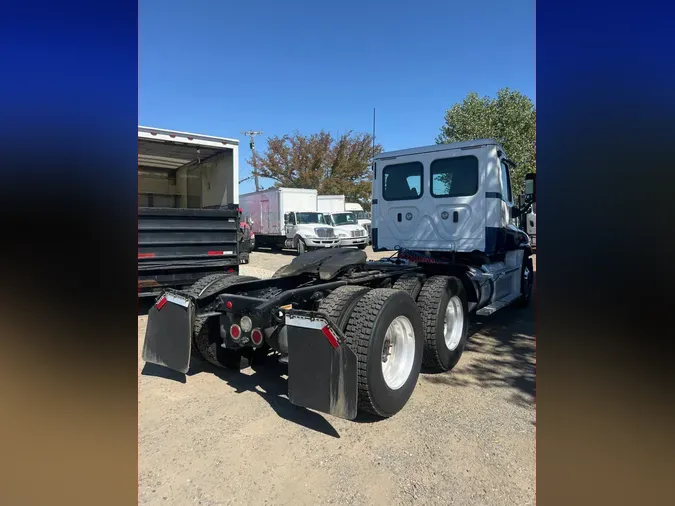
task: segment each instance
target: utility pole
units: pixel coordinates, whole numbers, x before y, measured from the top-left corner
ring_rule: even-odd
[[[257,167],[256,153],[255,148],[255,136],[264,134],[262,131],[246,131],[244,132],[240,132],[244,135],[248,136],[250,140],[250,148],[252,152],[253,172],[253,176],[255,183],[255,190],[258,191],[260,190]]]

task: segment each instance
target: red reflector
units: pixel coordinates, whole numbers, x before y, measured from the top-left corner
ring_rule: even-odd
[[[239,339],[239,338],[241,334],[241,330],[239,326],[235,324],[232,324],[230,328],[230,336],[235,340]]]
[[[233,305],[231,301],[227,301],[226,304],[225,303],[227,309],[231,309]]]
[[[324,335],[328,340],[331,345],[336,349],[339,345],[337,338],[332,331],[328,326],[324,326],[321,330]]]
[[[258,329],[254,329],[251,334],[251,338],[253,342],[256,346],[261,344],[263,339],[263,335],[261,331]]]
[[[208,251],[208,255],[212,256],[215,255],[223,255],[224,253],[224,251]]]
[[[238,208],[238,212],[241,213],[243,212],[243,209],[242,208]]]
[[[150,258],[155,257],[155,253],[139,253],[138,256],[138,258]]]
[[[157,301],[156,306],[158,310],[161,310],[163,306],[167,303],[167,300],[165,296],[163,296]]]
[[[234,268],[229,268],[228,271],[230,273],[235,272]]]

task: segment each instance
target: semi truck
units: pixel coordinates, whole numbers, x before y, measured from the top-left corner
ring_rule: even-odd
[[[240,249],[240,210],[238,206],[238,140],[150,127],[138,126],[138,196],[139,200],[138,233],[138,296],[150,301],[166,288],[188,288],[203,277],[212,274],[237,274],[241,261],[246,261],[248,254],[242,255]]]
[[[339,238],[334,228],[328,224],[323,213],[317,211],[317,190],[311,189],[287,188],[276,187],[266,190],[244,194],[239,199],[244,218],[250,225],[255,237],[255,247],[271,248],[272,250],[295,249],[299,255],[316,248],[333,248],[339,246]]]
[[[530,302],[533,284],[532,250],[527,235],[510,222],[528,210],[514,205],[510,175],[511,162],[500,144],[491,139],[429,146],[378,154],[373,163],[372,209],[374,250],[394,252],[389,258],[369,262],[364,251],[342,248],[314,251],[298,256],[268,279],[234,275],[209,275],[186,291],[166,290],[150,309],[143,351],[143,360],[187,373],[192,353],[197,353],[216,366],[242,368],[260,353],[273,353],[288,364],[288,398],[292,404],[352,420],[362,411],[389,418],[405,407],[414,390],[423,364],[432,373],[453,370],[463,355],[471,315],[488,315],[512,305],[525,306]],[[528,205],[535,201],[534,194],[528,196]]]

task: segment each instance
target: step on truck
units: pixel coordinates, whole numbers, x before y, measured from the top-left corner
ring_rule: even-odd
[[[144,360],[186,373],[193,353],[197,353],[215,366],[241,368],[258,354],[275,354],[288,365],[288,398],[292,404],[352,420],[362,411],[389,418],[403,408],[412,394],[423,365],[428,372],[448,372],[459,362],[465,346],[470,315],[475,313],[487,315],[512,304],[525,305],[530,301],[533,282],[531,250],[527,235],[509,223],[513,217],[528,211],[513,204],[510,174],[511,163],[500,145],[491,139],[383,153],[375,157],[373,168],[372,232],[375,250],[392,250],[389,260],[367,261],[365,251],[343,248],[314,251],[298,256],[268,279],[234,275],[207,276],[186,291],[166,290],[150,309],[143,351]]]

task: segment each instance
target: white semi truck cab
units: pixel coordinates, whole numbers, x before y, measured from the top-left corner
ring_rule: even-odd
[[[342,247],[357,247],[360,249],[366,249],[369,240],[367,231],[364,226],[359,224],[355,215],[353,212],[335,212],[325,214],[328,223],[334,227],[339,238],[339,245]]]

